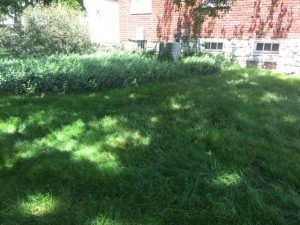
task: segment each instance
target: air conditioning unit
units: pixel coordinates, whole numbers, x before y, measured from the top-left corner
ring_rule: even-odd
[[[142,41],[146,40],[145,33],[145,29],[142,27],[140,27],[136,29],[136,40],[138,41]]]
[[[146,47],[146,38],[145,31],[143,27],[140,27],[136,29],[136,35],[135,39],[137,43],[137,50],[142,51],[144,51]]]
[[[160,58],[171,59],[175,59],[175,60],[179,58],[181,54],[181,43],[179,42],[161,42],[159,46],[159,56]]]

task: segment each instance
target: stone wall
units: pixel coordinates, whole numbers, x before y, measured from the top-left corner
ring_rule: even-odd
[[[199,40],[201,44],[202,41],[202,51],[218,53],[224,53],[226,57],[231,57],[235,58],[240,65],[244,67],[249,66],[256,66],[268,69],[272,69],[279,72],[289,74],[300,74],[300,38],[296,39],[235,39],[220,39],[203,38]],[[279,54],[263,53],[259,53],[255,51],[256,45],[257,42],[274,43],[280,43]],[[223,50],[218,52],[214,51],[208,51],[204,49],[204,42],[223,42]]]

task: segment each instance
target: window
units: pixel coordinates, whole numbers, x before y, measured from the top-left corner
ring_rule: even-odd
[[[130,10],[130,14],[151,14],[152,12],[152,0],[131,0]]]
[[[280,44],[276,43],[256,43],[256,52],[263,53],[278,54],[279,52]]]
[[[218,51],[222,51],[223,49],[223,43],[221,42],[206,42],[205,45],[205,50]]]

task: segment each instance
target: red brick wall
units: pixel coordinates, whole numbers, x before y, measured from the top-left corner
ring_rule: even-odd
[[[230,38],[291,38],[296,37],[300,38],[300,0],[238,0],[233,6],[231,11],[222,15],[220,19],[214,19],[210,18],[202,27],[202,36],[207,37]]]
[[[146,36],[148,41],[167,40],[173,40],[173,36],[174,32],[183,30],[185,28],[190,27],[189,15],[190,11],[186,8],[180,13],[176,12],[176,8],[173,4],[173,0],[152,0],[152,14],[136,15],[130,15],[130,0],[119,0],[120,16],[120,36],[121,41],[134,40],[136,35],[136,28],[144,27]]]
[[[220,18],[210,18],[201,26],[201,36],[215,38],[289,38],[300,38],[300,0],[238,0],[234,5],[231,11],[220,16]],[[190,27],[188,30],[191,31],[190,11],[186,7],[180,13],[176,12],[176,7],[172,4],[173,0],[152,0],[152,6],[153,10],[152,14],[144,15],[130,15],[130,0],[119,0],[120,10],[120,32],[122,41],[135,40],[136,28],[140,27],[144,27],[147,39],[148,41],[167,40],[173,40],[173,34],[177,31],[182,31],[188,27]]]

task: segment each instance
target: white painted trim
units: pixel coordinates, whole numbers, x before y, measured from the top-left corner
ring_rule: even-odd
[[[148,14],[152,14],[153,8],[152,4],[152,0],[129,0],[130,2],[130,14],[133,15]]]

